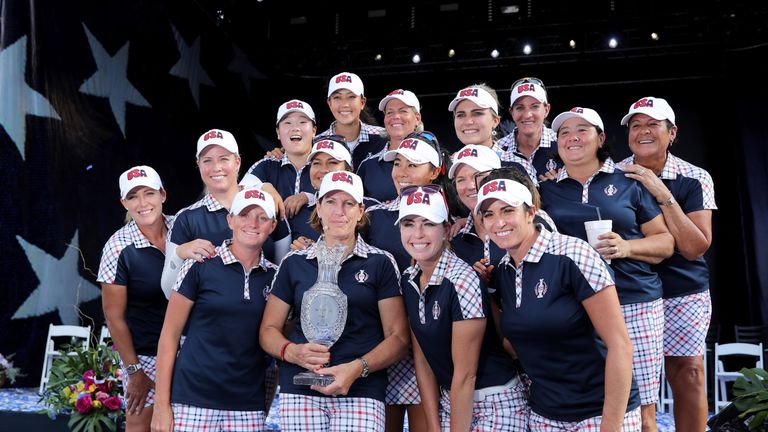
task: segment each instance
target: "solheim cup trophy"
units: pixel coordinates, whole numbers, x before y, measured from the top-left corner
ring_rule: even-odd
[[[320,344],[330,348],[340,337],[344,329],[347,317],[348,308],[346,295],[340,290],[337,280],[346,249],[345,245],[327,246],[324,241],[319,241],[316,245],[316,255],[318,263],[318,277],[314,285],[303,294],[300,319],[300,323],[304,334],[308,342]],[[334,380],[333,375],[323,375],[311,371],[300,373],[294,376],[293,381],[294,385],[315,385],[323,387],[330,385]]]

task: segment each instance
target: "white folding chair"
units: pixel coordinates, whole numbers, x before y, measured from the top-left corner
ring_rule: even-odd
[[[49,379],[52,365],[55,358],[61,355],[57,349],[53,338],[67,337],[71,338],[74,337],[83,339],[83,348],[87,349],[90,343],[91,331],[91,326],[84,327],[67,325],[56,325],[50,324],[48,334],[46,341],[43,366],[42,370],[39,390],[39,394],[43,394]]]
[[[109,330],[106,324],[101,327],[101,329],[99,339],[99,344],[102,345],[106,345],[109,339],[110,341],[111,339],[111,335]]]
[[[755,367],[763,368],[763,347],[762,343],[758,344],[744,343],[737,343],[719,344],[715,343],[715,356],[714,361],[715,369],[714,376],[715,380],[714,384],[715,398],[715,412],[728,405],[729,401],[726,385],[727,382],[734,382],[739,377],[743,376],[739,371],[727,371],[724,366],[723,358],[730,356],[752,356],[756,358]]]

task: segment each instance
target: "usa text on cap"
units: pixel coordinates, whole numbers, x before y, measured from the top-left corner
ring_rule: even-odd
[[[441,223],[448,220],[448,213],[445,201],[439,192],[430,192],[420,187],[401,198],[400,202],[398,218],[395,222],[395,226],[404,218],[408,216],[421,216],[435,223]]]
[[[650,96],[642,98],[631,105],[627,114],[621,119],[621,125],[627,125],[633,115],[640,113],[645,114],[657,120],[669,120],[674,126],[675,122],[675,113],[671,107],[665,99]]]
[[[604,130],[604,126],[602,120],[597,112],[593,109],[580,107],[575,107],[570,110],[559,114],[552,122],[552,128],[556,133],[563,123],[570,118],[581,118],[585,120],[589,123],[600,128],[602,130]]]
[[[420,103],[418,99],[414,93],[408,90],[398,89],[391,92],[385,97],[381,100],[378,106],[378,109],[383,112],[385,111],[387,103],[393,99],[397,99],[401,101],[406,105],[412,107],[417,113],[420,112]]]
[[[489,147],[480,145],[467,145],[463,147],[452,156],[452,165],[448,174],[449,179],[453,178],[461,163],[472,167],[479,172],[500,168],[501,164],[498,154]]]
[[[477,213],[481,211],[483,202],[493,199],[498,199],[514,207],[519,207],[524,203],[532,207],[532,196],[528,188],[515,180],[507,179],[494,179],[482,185],[478,193],[478,200],[473,212]]]
[[[526,96],[530,96],[543,103],[547,103],[547,95],[546,91],[542,85],[532,82],[531,82],[514,85],[511,89],[510,106],[514,105],[517,99]]]
[[[120,175],[119,183],[121,198],[125,199],[129,192],[135,188],[141,186],[146,186],[156,190],[159,190],[163,188],[162,182],[158,173],[151,167],[145,165],[141,165],[130,168]]]
[[[435,167],[440,167],[440,158],[436,149],[426,142],[416,138],[405,138],[400,144],[397,149],[386,152],[382,158],[386,161],[392,161],[396,159],[397,154],[401,154],[413,163],[418,164],[430,163]]]
[[[233,153],[238,154],[239,152],[237,143],[233,135],[228,131],[217,129],[213,129],[201,135],[197,142],[197,150],[196,157],[199,157],[203,150],[209,146],[214,145],[218,145]]]
[[[300,112],[302,113],[313,122],[316,123],[315,114],[311,106],[306,102],[297,99],[293,99],[280,105],[277,114],[277,118],[276,123],[279,124],[282,119],[288,114],[292,112]]]
[[[491,108],[497,115],[499,111],[498,104],[491,94],[483,88],[477,87],[469,87],[459,91],[456,96],[449,105],[448,110],[450,111],[454,111],[457,105],[462,101],[466,99],[470,100],[482,108]]]
[[[275,202],[271,195],[258,188],[247,188],[238,192],[233,200],[230,213],[235,215],[239,215],[250,206],[256,205],[262,208],[269,218],[275,218],[276,211]]]
[[[328,154],[336,160],[345,161],[348,165],[352,166],[352,157],[347,147],[343,144],[329,137],[320,137],[323,139],[316,139],[316,142],[313,144],[312,149],[307,159],[309,162],[318,153],[322,152]]]
[[[342,89],[346,89],[359,96],[364,95],[364,86],[362,81],[358,75],[348,72],[343,72],[336,75],[330,79],[327,98],[329,98],[336,91]]]
[[[320,189],[318,193],[318,197],[321,198],[330,192],[335,191],[344,191],[351,195],[356,202],[363,203],[363,186],[361,178],[352,172],[346,171],[334,171],[326,174],[323,178]]]

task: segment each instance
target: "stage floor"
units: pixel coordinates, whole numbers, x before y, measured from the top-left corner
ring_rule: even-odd
[[[55,423],[47,418],[45,414],[36,414],[47,407],[39,402],[40,398],[36,388],[10,388],[8,389],[0,389],[0,431],[22,430],[17,425],[26,424],[30,426],[23,429],[28,431],[41,430],[61,430],[66,431],[66,417],[59,418]],[[268,430],[279,431],[280,418],[279,409],[279,394],[275,400],[267,418],[267,424]],[[672,415],[665,413],[657,413],[657,421],[660,432],[671,432],[675,430]],[[46,429],[38,429],[40,425]],[[409,430],[406,424],[405,431]]]

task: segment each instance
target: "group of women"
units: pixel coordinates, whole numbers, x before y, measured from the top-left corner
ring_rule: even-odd
[[[494,90],[481,83],[460,90],[449,105],[461,149],[450,155],[433,134],[424,130],[419,100],[413,92],[397,88],[380,101],[384,129],[366,122],[364,85],[357,75],[343,71],[329,81],[328,106],[336,121],[318,136],[314,110],[297,98],[278,107],[275,130],[282,147],[253,165],[238,182],[241,161],[236,140],[229,132],[216,129],[204,133],[197,142],[197,162],[205,188],[202,199],[172,216],[162,214],[166,193],[159,175],[150,166],[135,166],[119,176],[121,200],[131,220],[105,244],[99,273],[106,319],[125,370],[127,431],[263,430],[272,394],[267,383],[271,362],[278,363],[281,430],[402,431],[406,412],[410,430],[541,431],[655,430],[654,409],[663,359],[674,392],[677,429],[703,431],[707,413],[701,353],[711,313],[707,268],[702,256],[711,243],[711,210],[715,209],[712,180],[706,172],[669,153],[677,132],[674,111],[663,98],[645,97],[632,104],[625,118],[632,157],[617,163],[611,159],[600,114],[580,106],[556,116],[550,129],[544,124],[550,110],[546,89],[539,78],[523,78],[512,85],[509,111],[516,125],[510,136],[496,137],[501,108]],[[318,278],[318,250],[337,246],[344,249],[336,281],[349,306],[343,333],[331,346],[308,341],[300,318],[305,295]],[[586,242],[584,221],[611,218],[613,228],[592,247]],[[334,377],[325,387],[294,384],[293,376],[307,370]]]

